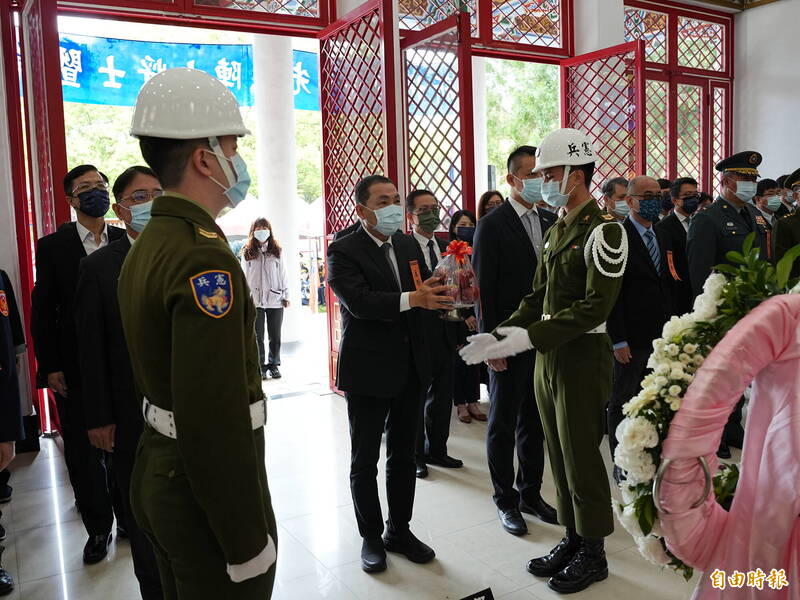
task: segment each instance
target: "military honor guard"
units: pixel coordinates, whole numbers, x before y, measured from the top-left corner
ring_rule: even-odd
[[[574,593],[609,576],[604,550],[604,538],[613,532],[610,489],[600,447],[604,434],[605,409],[612,389],[612,353],[605,323],[618,297],[627,260],[627,240],[624,229],[612,216],[601,211],[589,191],[597,157],[588,136],[579,131],[567,128],[551,132],[538,148],[536,170],[543,175],[542,194],[547,203],[565,213],[545,234],[542,258],[537,267],[532,293],[524,298],[516,312],[492,332],[472,336],[460,355],[469,363],[515,355],[533,349],[537,351],[535,371],[536,398],[543,423],[550,463],[557,489],[557,521],[566,527],[566,535],[548,555],[530,560],[526,569],[536,576],[549,577],[548,586],[558,593]]]
[[[776,220],[775,227],[773,233],[774,254],[776,261],[781,259],[789,249],[800,243],[800,213],[796,212],[792,212],[782,216]],[[797,169],[785,179],[784,185],[789,191],[789,197],[800,196],[800,169]],[[800,261],[795,261],[792,268],[792,277],[800,277]]]
[[[234,95],[217,79],[196,69],[168,69],[149,80],[141,89],[134,112],[132,135],[138,137],[143,156],[167,192],[153,201],[150,221],[131,249],[121,272],[118,290],[121,316],[145,421],[131,482],[131,498],[135,519],[153,542],[165,599],[222,599],[263,600],[271,597],[275,574],[277,532],[265,470],[266,399],[262,390],[254,325],[256,312],[241,269],[215,219],[224,208],[238,205],[246,196],[250,181],[246,165],[237,152],[237,139],[250,133],[245,127]]]

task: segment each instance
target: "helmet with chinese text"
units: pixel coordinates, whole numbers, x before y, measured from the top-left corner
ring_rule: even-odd
[[[243,136],[251,133],[244,125],[237,100],[233,94],[221,81],[202,71],[189,68],[172,68],[159,73],[146,82],[140,91],[135,106],[130,135],[137,137],[142,136],[184,140],[232,135]]]
[[[548,168],[558,166],[571,166],[588,164],[596,161],[597,157],[591,141],[587,135],[580,131],[570,128],[562,128],[552,132],[543,139],[537,150],[535,172]]]

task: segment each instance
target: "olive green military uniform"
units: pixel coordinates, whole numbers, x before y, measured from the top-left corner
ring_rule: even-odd
[[[780,260],[786,253],[790,249],[796,245],[800,244],[800,213],[790,213],[777,220],[773,231],[774,255],[776,260]],[[796,277],[800,276],[800,260],[795,260],[792,269],[791,276]]]
[[[613,249],[619,249],[625,233],[611,216],[601,212],[594,200],[590,200],[570,212],[546,232],[542,257],[534,279],[532,294],[524,298],[518,309],[502,326],[525,327],[537,352],[535,372],[535,390],[557,492],[557,509],[559,522],[586,538],[602,538],[613,532],[610,489],[600,447],[604,435],[605,409],[612,390],[612,350],[610,340],[602,327],[616,301],[622,282],[621,273],[623,263],[611,264],[601,259],[601,268],[613,276],[604,275],[590,256],[587,267],[585,251],[591,233],[601,226],[606,243]],[[617,258],[621,253],[609,253],[609,258]],[[603,333],[587,333],[599,327]]]
[[[155,407],[173,412],[176,440],[146,426],[139,445],[131,486],[131,498],[135,517],[154,544],[166,600],[269,599],[274,581],[274,544],[278,542],[265,469],[264,426],[254,429],[249,406],[263,399],[254,327],[255,311],[242,271],[210,214],[189,199],[172,194],[154,200],[151,220],[133,246],[121,272],[118,291],[122,318],[138,389]],[[246,565],[258,574],[235,584],[228,572],[230,565]],[[255,557],[272,556],[266,562]]]

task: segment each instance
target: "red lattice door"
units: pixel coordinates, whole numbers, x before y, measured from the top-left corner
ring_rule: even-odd
[[[645,107],[644,42],[638,41],[623,44],[599,51],[561,61],[561,116],[562,126],[581,130],[593,140],[598,157],[591,192],[598,199],[602,184],[607,179],[619,176],[628,178],[644,172],[645,140]]]
[[[405,167],[406,194],[415,189],[427,189],[433,192],[442,206],[443,220],[441,228],[446,230],[453,212],[462,209],[475,210],[474,149],[472,114],[472,81],[471,58],[469,51],[470,22],[468,13],[460,13],[425,29],[406,35],[401,42],[404,97],[404,127],[406,154]]]
[[[40,220],[36,229],[38,237],[55,231],[58,225],[70,220],[70,212],[60,183],[67,170],[66,147],[62,95],[62,70],[68,74],[82,68],[80,56],[61,56],[58,39],[56,3],[46,0],[31,0],[25,3],[21,21],[24,52],[25,110],[31,155],[30,174],[33,199]]]
[[[334,234],[355,222],[354,189],[359,180],[368,175],[380,174],[398,182],[397,125],[395,85],[395,57],[392,0],[372,0],[327,28],[321,34],[320,67],[326,248]],[[334,387],[341,333],[339,301],[326,285],[326,302],[328,313],[331,388]]]

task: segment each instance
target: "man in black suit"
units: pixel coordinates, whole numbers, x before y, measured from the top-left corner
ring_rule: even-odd
[[[663,272],[666,267],[665,238],[653,225],[662,209],[662,198],[658,180],[645,176],[639,176],[630,181],[626,200],[630,208],[629,217],[623,222],[628,242],[628,258],[618,299],[607,321],[607,330],[613,344],[615,360],[612,396],[607,411],[607,420],[610,450],[613,457],[617,442],[615,434],[617,427],[622,420],[622,406],[636,394],[647,371],[647,363],[652,350],[652,342],[661,335],[663,327],[670,314],[669,297]],[[619,481],[620,471],[616,466],[614,472],[615,480]]]
[[[434,311],[425,311],[424,316],[428,333],[431,362],[431,380],[424,385],[424,401],[420,411],[418,430],[416,476],[423,479],[428,476],[427,463],[447,468],[459,468],[463,466],[463,461],[448,456],[447,450],[453,402],[454,356],[457,338],[457,323],[443,321]],[[434,235],[440,224],[440,205],[431,191],[421,189],[412,191],[406,199],[406,210],[412,225],[411,237],[419,249],[419,265],[425,264],[428,273],[433,273],[448,243]]]
[[[107,226],[103,218],[109,207],[108,179],[92,165],[83,165],[73,169],[65,176],[63,184],[67,199],[77,214],[77,221],[64,224],[54,233],[39,239],[36,251],[37,278],[32,294],[32,334],[38,366],[38,376],[55,395],[64,444],[65,460],[78,507],[89,537],[83,555],[84,562],[91,565],[106,557],[113,519],[112,502],[108,487],[102,452],[90,444],[86,428],[74,317],[74,296],[80,262],[82,258],[124,236],[124,229]]]
[[[363,539],[361,558],[364,572],[378,572],[386,569],[386,550],[403,554],[412,562],[425,563],[434,558],[434,551],[415,537],[409,530],[415,491],[415,454],[417,427],[423,385],[430,378],[430,361],[422,309],[447,309],[449,297],[444,295],[446,288],[431,278],[422,282],[417,248],[411,238],[398,231],[403,223],[403,213],[398,192],[392,180],[374,174],[362,180],[355,189],[356,212],[363,225],[358,231],[332,242],[328,248],[328,282],[341,303],[342,329],[336,386],[344,392],[347,401],[351,443],[351,489],[359,532]],[[389,511],[385,536],[377,485],[377,466],[384,430],[387,450],[386,483]]]
[[[686,250],[686,241],[691,219],[698,209],[700,198],[698,193],[696,180],[685,177],[676,179],[673,183],[670,192],[674,208],[672,213],[654,225],[655,232],[663,239],[663,248],[666,262],[662,271],[666,279],[671,301],[671,310],[673,315],[682,315],[692,311],[693,297]]]
[[[532,350],[513,357],[490,361],[490,406],[487,437],[487,454],[495,501],[502,526],[513,535],[524,535],[528,529],[520,511],[538,516],[547,523],[557,524],[556,511],[541,498],[541,488],[544,465],[544,435],[534,393],[533,375],[535,355]],[[552,212],[537,209],[535,205],[540,201],[541,174],[534,174],[536,147],[522,145],[508,157],[506,181],[512,189],[510,198],[478,222],[474,240],[473,261],[480,289],[479,328],[482,333],[491,332],[517,309],[522,299],[531,292],[533,279],[541,252],[544,233],[557,219]],[[515,445],[519,466],[515,477],[514,454]]]
[[[361,227],[360,221],[356,221],[347,227],[338,231],[333,234],[333,240],[337,240],[359,230]]]
[[[93,446],[113,455],[113,478],[121,497],[122,515],[118,514],[118,520],[122,520],[130,540],[134,568],[143,600],[160,600],[163,596],[158,569],[151,544],[136,523],[130,504],[130,482],[138,443],[143,427],[143,418],[136,392],[130,360],[122,326],[117,291],[119,275],[128,252],[148,221],[153,198],[164,194],[154,172],[147,167],[135,166],[125,171],[115,181],[113,192],[116,202],[112,207],[117,217],[125,223],[127,234],[81,260],[74,304],[85,418],[89,439]]]
[[[760,218],[764,221],[767,240],[766,246],[768,253],[767,257],[761,257],[771,261],[773,260],[773,231],[777,223],[777,219],[781,217],[780,210],[785,207],[781,199],[782,190],[779,184],[773,179],[765,178],[758,181],[756,192],[754,199],[754,203],[760,214]],[[758,214],[755,219],[759,220]]]

